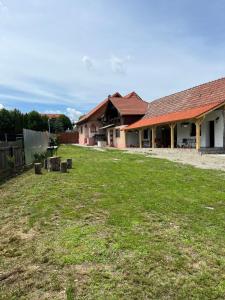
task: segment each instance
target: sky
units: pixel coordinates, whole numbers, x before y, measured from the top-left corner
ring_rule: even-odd
[[[225,0],[208,1],[204,0],[101,0],[0,0],[0,108],[12,109],[17,108],[24,112],[36,110],[42,113],[65,113],[73,120],[75,120],[109,95],[117,91],[124,95],[135,90],[144,100],[149,101],[208,81],[217,79],[225,76]]]

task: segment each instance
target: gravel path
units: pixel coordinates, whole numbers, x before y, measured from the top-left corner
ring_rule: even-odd
[[[146,156],[150,156],[167,159],[171,161],[173,161],[185,164],[189,164],[199,168],[206,169],[214,169],[221,170],[225,171],[225,154],[206,154],[202,155],[196,152],[196,150],[192,149],[173,149],[175,150],[169,149],[162,149],[134,148],[126,148],[125,150],[129,153],[138,153],[143,154]]]

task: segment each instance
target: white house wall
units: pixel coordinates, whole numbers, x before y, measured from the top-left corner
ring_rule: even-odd
[[[209,138],[209,121],[214,121],[215,139],[215,147],[223,147],[223,137],[224,123],[224,119],[222,110],[215,110],[206,116],[202,124],[201,129],[201,147],[209,147],[210,143]],[[215,119],[220,118],[217,120]]]
[[[183,123],[177,123],[177,144],[178,146],[182,146],[183,142],[183,139],[190,139],[194,142],[196,138],[195,136],[191,136],[191,123],[187,122],[188,123],[187,127],[183,127],[182,124]],[[185,121],[184,123],[186,123]]]
[[[139,144],[139,138],[138,131],[133,131],[129,132],[129,130],[126,134],[126,143],[127,147],[136,146],[136,148]]]
[[[216,110],[206,115],[206,116],[202,124],[201,129],[201,147],[208,147],[210,146],[209,127],[209,121],[214,121],[215,139],[215,147],[223,147],[223,142],[224,122],[223,111],[221,110]],[[189,139],[195,141],[196,137],[191,136],[191,122],[187,122],[189,126],[185,127],[184,128],[181,124],[183,123],[178,123],[177,126],[177,143],[180,147],[182,145],[183,139]]]

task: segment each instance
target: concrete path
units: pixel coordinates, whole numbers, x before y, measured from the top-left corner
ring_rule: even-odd
[[[142,148],[125,148],[127,149],[123,149],[129,153],[138,153],[142,154],[146,156],[151,156],[166,159],[177,162],[185,164],[189,164],[199,168],[206,169],[215,169],[225,171],[225,154],[205,154],[201,155],[201,154],[196,152],[196,150],[192,149],[166,149],[160,148],[156,149]]]

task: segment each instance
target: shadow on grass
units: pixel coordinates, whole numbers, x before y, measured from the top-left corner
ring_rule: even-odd
[[[22,168],[10,170],[5,171],[1,173],[0,174],[0,186],[4,184],[14,178],[21,175],[26,172],[32,169],[33,167],[33,165],[29,165],[31,166],[25,166]]]

